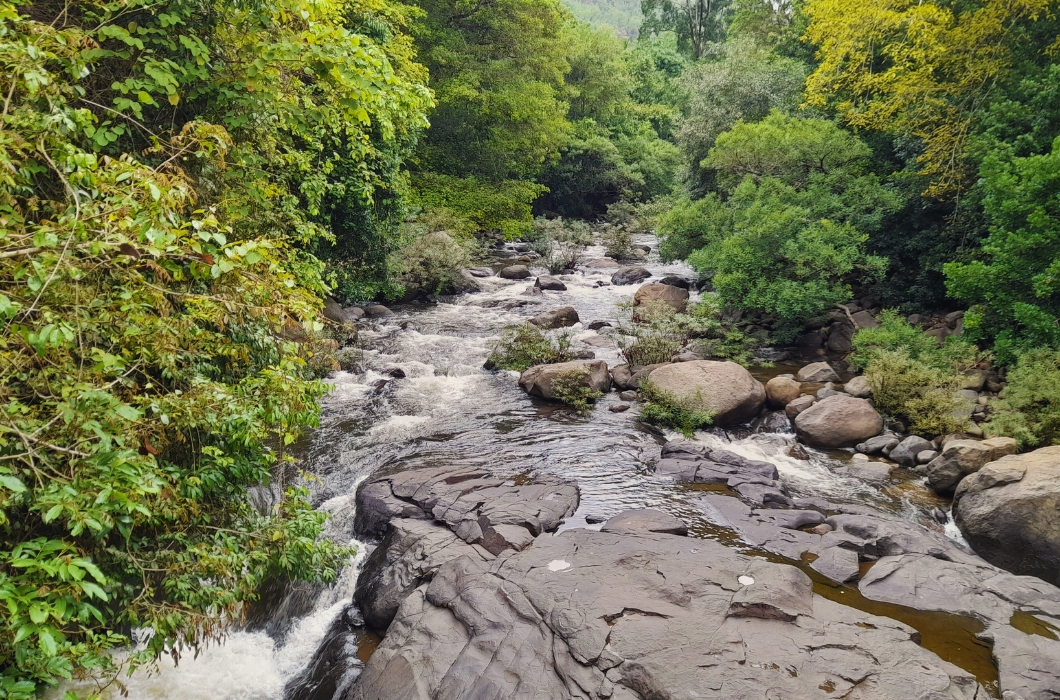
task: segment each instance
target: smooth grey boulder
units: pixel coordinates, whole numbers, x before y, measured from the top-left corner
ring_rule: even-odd
[[[356,306],[344,307],[337,301],[330,297],[326,297],[322,313],[322,315],[329,320],[341,324],[352,324],[364,317],[364,310]]]
[[[362,308],[366,317],[373,318],[381,318],[391,316],[393,315],[393,311],[387,307],[381,304],[370,304]]]
[[[802,367],[796,375],[796,379],[800,382],[822,383],[831,382],[837,383],[840,382],[840,378],[833,368],[827,362],[817,362]]]
[[[513,265],[503,268],[499,271],[498,276],[505,279],[518,280],[530,278],[531,274],[529,269],[526,265]]]
[[[855,448],[857,452],[870,455],[879,454],[887,455],[891,451],[900,444],[900,439],[892,435],[881,435],[867,440],[863,443],[859,443]]]
[[[560,280],[555,277],[547,275],[542,275],[537,278],[535,282],[535,287],[543,290],[552,291],[566,291],[567,289],[566,285]]]
[[[930,462],[939,456],[938,450],[930,449],[921,452],[917,454],[916,461],[918,465],[923,465]]]
[[[794,422],[796,434],[803,442],[814,447],[828,448],[851,447],[879,434],[884,428],[883,418],[879,415],[868,401],[841,394],[823,399],[797,415]]]
[[[844,384],[844,392],[856,398],[861,398],[866,399],[871,398],[873,391],[867,379],[862,374],[853,378]]]
[[[611,371],[613,381],[618,388],[624,390],[635,390],[639,389],[641,382],[649,376],[654,370],[664,366],[669,363],[659,363],[642,366],[631,366],[627,364],[616,365]]]
[[[527,322],[544,329],[554,329],[573,326],[581,321],[576,309],[570,306],[565,306],[533,317]]]
[[[612,275],[611,280],[612,284],[617,285],[629,285],[636,284],[652,276],[651,272],[644,267],[634,266],[629,267],[624,267],[618,270]]]
[[[1015,454],[1018,448],[1016,441],[1010,438],[999,437],[981,441],[968,439],[951,439],[944,441],[943,448],[939,456],[926,464],[925,469],[930,487],[939,493],[951,493],[965,476],[974,473],[987,464],[1006,455]]]
[[[571,529],[558,536],[540,538],[526,550],[487,564],[463,556],[442,566],[430,583],[419,587],[405,599],[387,635],[344,700],[460,700],[468,698],[530,700],[549,698],[611,699],[716,697],[728,700],[761,700],[765,698],[860,697],[881,700],[971,700],[983,692],[971,675],[919,646],[913,629],[900,622],[863,613],[814,595],[808,579],[799,569],[741,555],[716,542],[656,534],[634,536]]]
[[[975,551],[995,565],[1018,574],[1037,576],[1055,585],[1060,585],[1060,445],[1040,449],[1021,455],[1010,455],[991,462],[961,481],[954,496],[954,520]]]
[[[765,387],[743,367],[737,363],[700,360],[666,365],[651,372],[648,379],[656,389],[670,394],[698,410],[711,412],[714,417],[714,424],[723,427],[741,424],[751,420],[757,415],[766,399]]]
[[[489,267],[474,267],[467,269],[467,272],[474,277],[479,278],[485,278],[492,277],[494,273],[493,269]]]
[[[934,449],[931,441],[918,436],[909,436],[892,449],[888,456],[892,460],[903,466],[910,467],[917,464],[917,456],[922,452]]]
[[[550,400],[559,400],[554,385],[557,379],[566,378],[576,379],[580,385],[601,393],[606,393],[610,388],[611,380],[607,365],[603,360],[581,360],[547,365],[536,365],[524,371],[519,378],[519,384],[529,395]]]
[[[601,532],[608,532],[620,534],[659,533],[678,535],[686,535],[688,531],[687,525],[683,522],[670,514],[654,509],[630,509],[622,512],[608,519],[601,528]]]
[[[810,395],[800,395],[785,406],[785,413],[789,419],[793,420],[802,412],[809,408],[816,403],[816,398]]]

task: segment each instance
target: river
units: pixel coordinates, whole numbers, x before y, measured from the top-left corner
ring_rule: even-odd
[[[571,304],[584,322],[573,329],[576,339],[600,338],[584,327],[592,320],[615,320],[637,286],[611,286],[611,270],[588,271],[564,278],[568,291],[525,295],[533,280],[512,281],[494,277],[483,280],[483,292],[443,300],[435,305],[399,307],[394,315],[366,324],[359,337],[364,349],[359,372],[336,372],[329,380],[335,388],[324,400],[322,426],[303,439],[296,449],[316,506],[332,514],[327,536],[358,545],[358,557],[328,589],[301,591],[277,598],[262,624],[232,633],[223,644],[207,648],[196,658],[187,655],[176,665],[164,658],[155,672],[142,670],[124,682],[129,698],[136,700],[282,700],[285,684],[307,665],[333,620],[350,604],[359,564],[369,545],[352,540],[354,493],[359,482],[382,467],[453,464],[483,466],[511,477],[543,472],[576,482],[582,492],[579,510],[563,527],[574,528],[636,506],[664,509],[688,522],[693,536],[712,537],[714,530],[695,501],[702,491],[677,485],[648,468],[659,455],[663,434],[639,421],[637,408],[617,414],[607,409],[621,402],[615,392],[606,396],[588,417],[527,397],[518,387],[515,373],[483,370],[490,343],[505,325],[518,323],[547,310]],[[845,473],[845,453],[825,454],[809,450],[792,457],[793,434],[749,434],[701,433],[696,438],[748,457],[774,463],[793,496],[820,496],[835,502],[864,503],[937,528],[929,512],[941,504],[915,476],[874,482]],[[661,264],[653,254],[644,264],[656,279],[665,275],[695,276],[685,264]],[[610,365],[622,362],[617,347],[589,347]],[[778,367],[757,372],[762,379],[790,368]],[[585,258],[604,256],[601,248],[590,248]],[[117,699],[120,688],[113,686],[103,696]],[[652,236],[639,236],[637,242],[655,246]],[[391,379],[391,371],[402,370],[404,378]]]

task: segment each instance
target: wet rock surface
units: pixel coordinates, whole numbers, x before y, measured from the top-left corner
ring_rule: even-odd
[[[531,367],[522,373],[519,379],[520,386],[531,396],[552,400],[560,399],[554,384],[559,378],[576,379],[580,385],[601,393],[610,390],[611,378],[606,362],[599,360],[590,360],[586,361],[576,361]]]

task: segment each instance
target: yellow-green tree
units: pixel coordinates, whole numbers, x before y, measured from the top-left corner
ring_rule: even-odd
[[[804,11],[810,20],[805,37],[817,46],[818,67],[807,81],[807,101],[811,106],[832,106],[851,126],[894,133],[918,139],[924,144],[918,159],[921,174],[930,181],[926,194],[947,199],[966,189],[975,170],[966,153],[974,113],[985,105],[992,90],[1013,66],[1013,48],[1019,43],[1024,25],[1046,15],[1056,5],[1055,0],[985,0],[981,3],[911,0],[810,0]]]

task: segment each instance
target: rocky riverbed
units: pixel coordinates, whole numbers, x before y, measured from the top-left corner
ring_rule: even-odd
[[[490,269],[471,271],[479,292],[449,299],[345,313],[359,318],[363,350],[350,355],[334,378],[321,429],[296,446],[316,504],[333,515],[328,535],[360,544],[359,560],[326,590],[277,587],[227,644],[128,684],[131,698],[236,698],[310,700],[505,698],[803,698],[1041,700],[1060,697],[1060,591],[1048,568],[1020,572],[1018,563],[982,559],[963,540],[950,513],[952,490],[958,495],[957,517],[968,530],[995,517],[990,505],[1010,501],[1034,534],[1057,527],[1026,494],[1042,496],[1034,467],[1003,445],[986,445],[968,435],[937,444],[914,444],[865,413],[857,430],[839,430],[820,407],[843,405],[828,415],[855,416],[867,398],[841,362],[845,323],[836,318],[773,368],[753,371],[752,402],[730,395],[732,422],[688,440],[641,422],[633,394],[641,367],[627,367],[600,324],[618,322],[617,305],[656,280],[678,289],[693,277],[687,267],[647,261],[624,268],[591,249],[577,272],[536,283],[539,271],[523,251],[510,248]],[[611,392],[585,417],[541,398],[548,386],[540,375],[520,388],[518,374],[483,370],[488,345],[504,325],[531,319],[572,328],[575,349],[606,365]],[[684,294],[649,289],[653,297],[683,303]],[[999,552],[1023,546],[1018,537],[1000,543]],[[948,491],[929,481],[956,477]],[[971,542],[987,553],[992,539]]]

